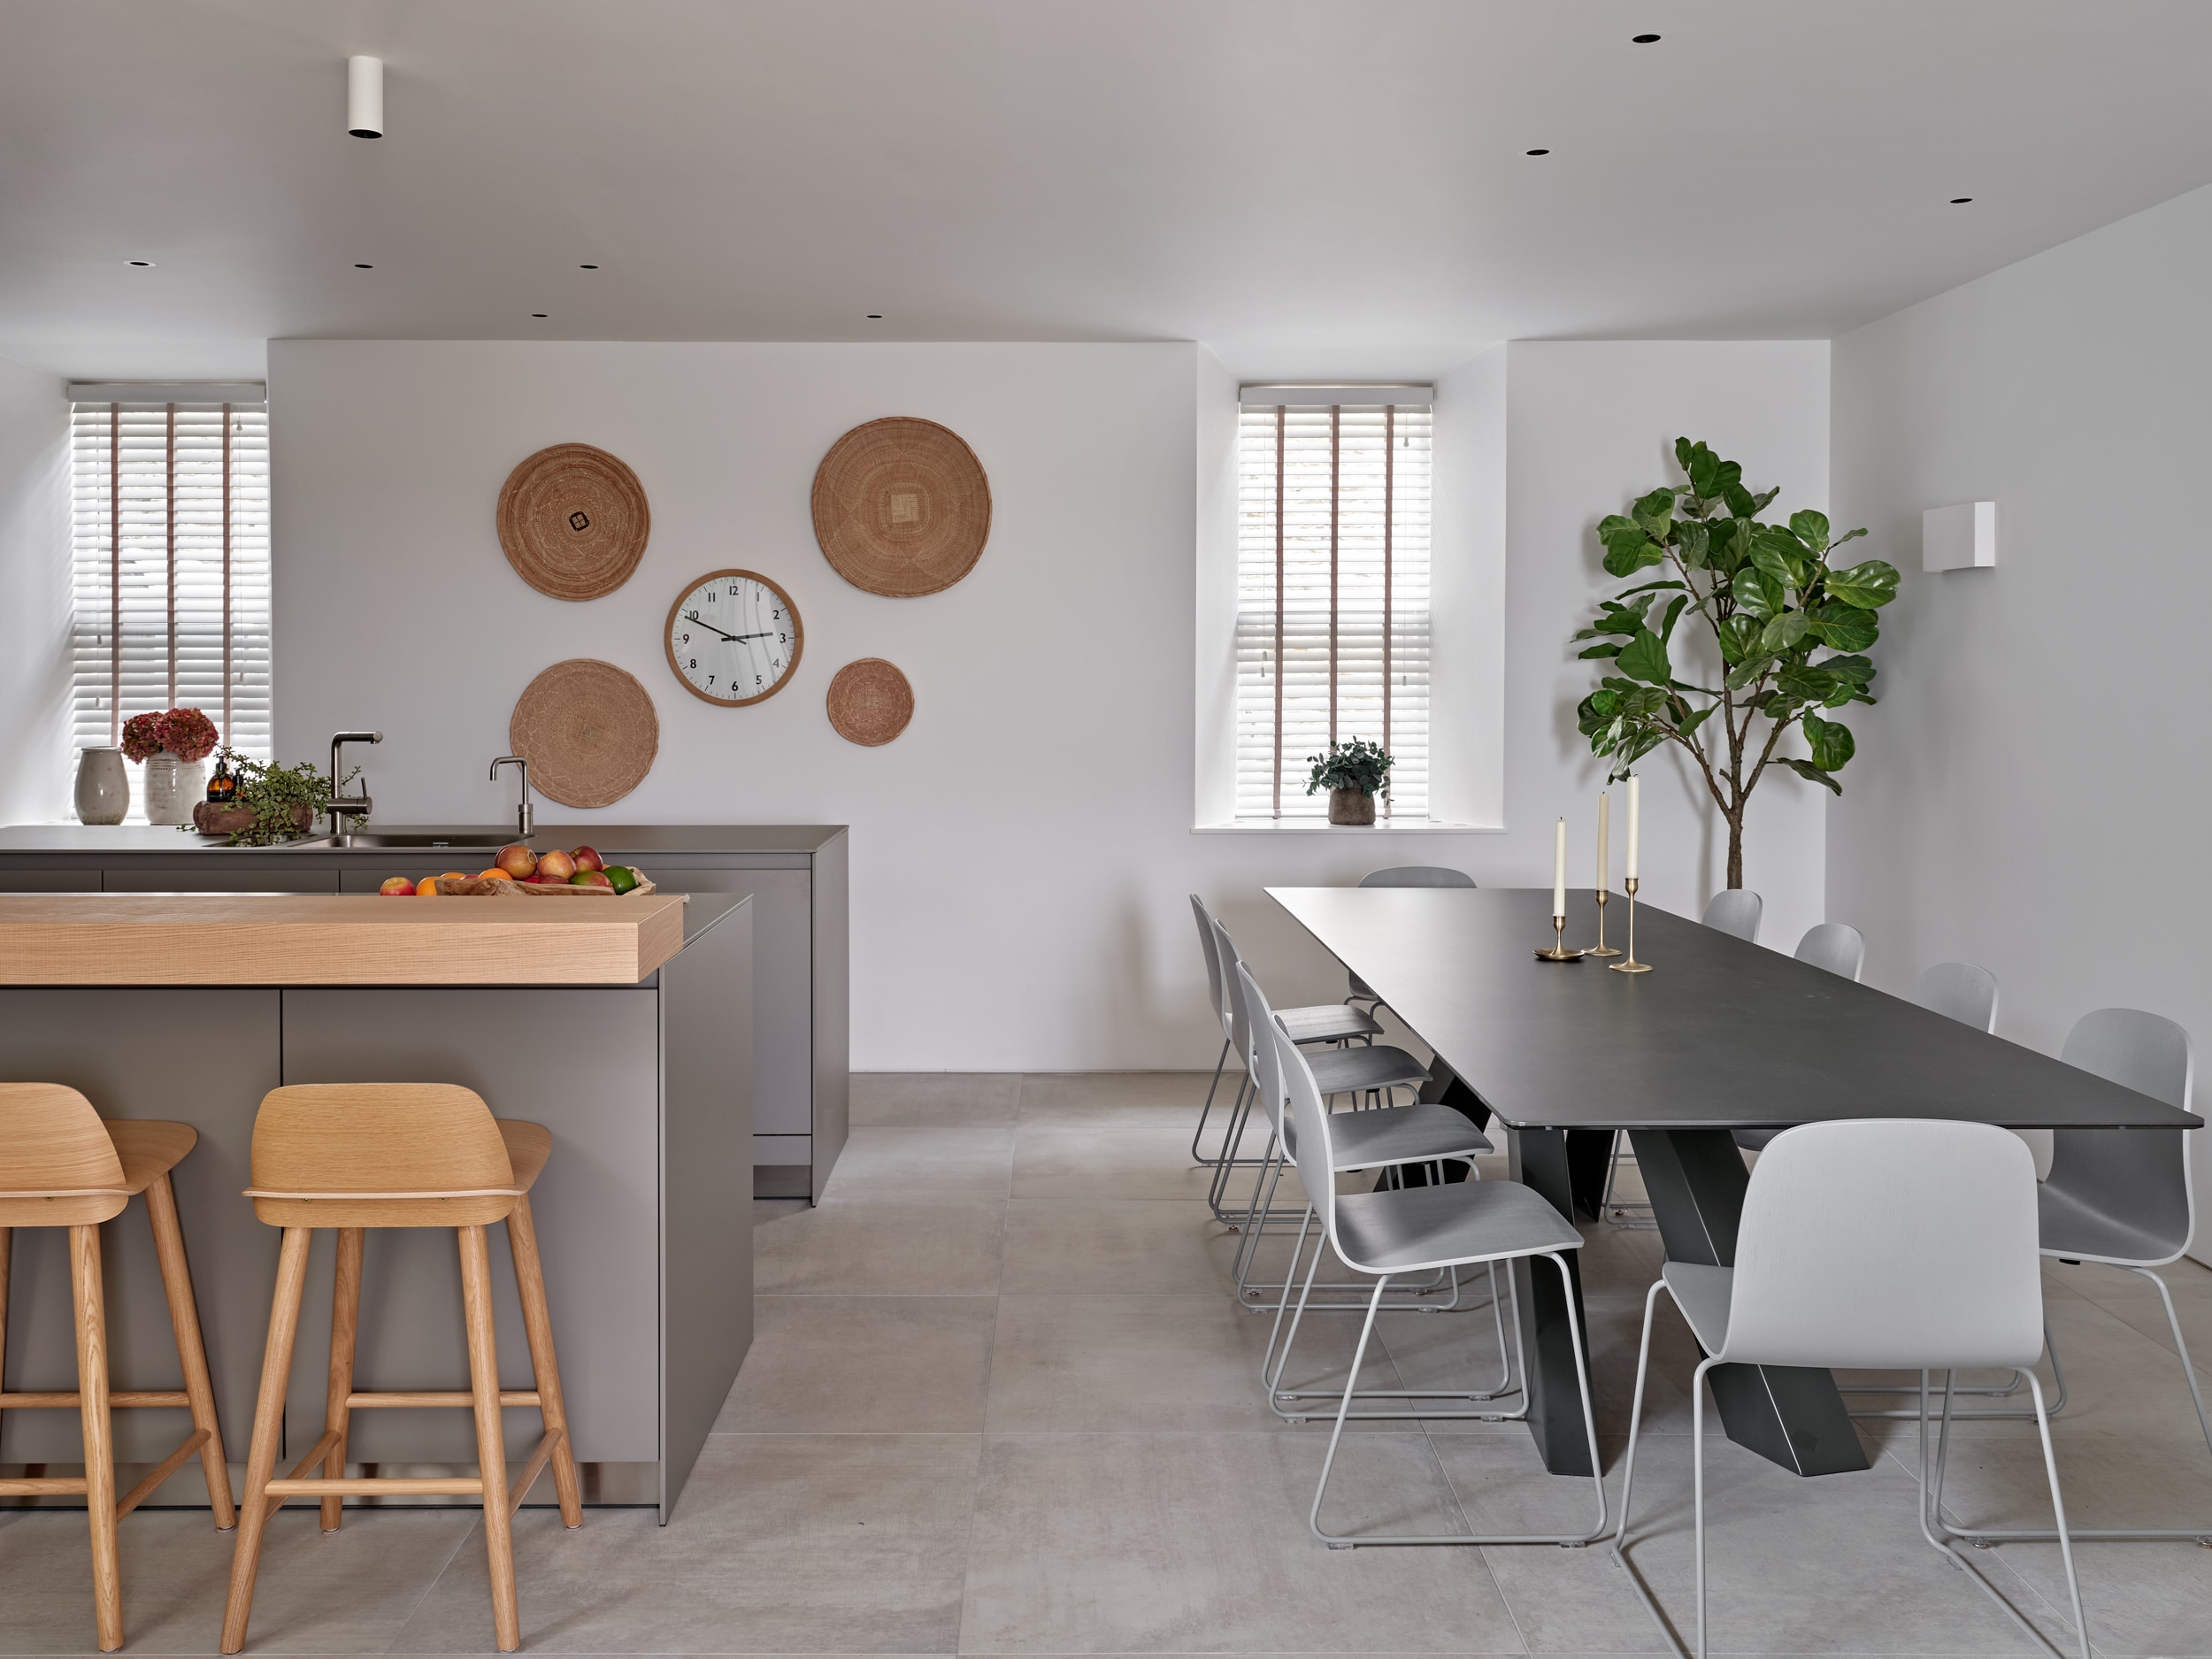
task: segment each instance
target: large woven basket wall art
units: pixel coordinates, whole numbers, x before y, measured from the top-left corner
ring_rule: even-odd
[[[902,672],[885,659],[870,657],[847,664],[833,678],[826,696],[827,715],[838,734],[860,746],[881,746],[895,739],[907,727],[915,708],[912,689]]]
[[[608,806],[627,795],[649,772],[657,752],[658,726],[655,706],[641,681],[605,661],[579,658],[558,663],[541,672],[521,694],[510,721],[510,746],[529,762],[532,785],[549,798],[574,809]]]
[[[540,450],[515,466],[500,492],[496,525],[503,549],[517,572],[533,588],[561,600],[585,602],[619,588],[635,570],[649,538],[650,518],[646,495],[634,472],[621,459],[589,445],[567,442]]]
[[[868,592],[895,597],[921,596],[948,588],[969,574],[983,549],[990,529],[991,499],[987,478],[973,451],[956,434],[936,423],[918,418],[896,417],[871,421],[849,431],[831,448],[818,469],[811,498],[814,529],[826,558],[847,580]]]

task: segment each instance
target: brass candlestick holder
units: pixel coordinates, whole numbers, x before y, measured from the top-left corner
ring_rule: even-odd
[[[1580,960],[1586,953],[1580,949],[1568,949],[1563,946],[1564,916],[1552,917],[1555,937],[1555,945],[1551,949],[1537,949],[1533,954],[1540,959],[1554,962],[1571,962]]]
[[[1608,946],[1605,941],[1605,927],[1606,908],[1609,895],[1608,889],[1600,887],[1595,893],[1595,902],[1598,908],[1598,923],[1597,945],[1586,953],[1594,957],[1607,958],[1621,956],[1622,952],[1617,949]]]
[[[1634,956],[1635,898],[1639,885],[1638,878],[1629,877],[1624,881],[1629,902],[1628,917],[1628,949],[1626,957],[1622,961],[1608,964],[1611,971],[1632,973],[1648,972],[1652,964],[1639,962]]]

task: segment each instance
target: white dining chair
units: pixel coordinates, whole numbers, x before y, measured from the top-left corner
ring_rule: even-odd
[[[1796,959],[1855,982],[1861,978],[1865,949],[1863,938],[1856,929],[1842,923],[1825,922],[1813,926],[1802,937],[1793,955]]]
[[[1922,1372],[1921,1524],[1926,1540],[1960,1567],[2045,1650],[2056,1651],[1989,1579],[1931,1528],[1926,1372],[1962,1367],[2031,1368],[2044,1344],[2034,1159],[2016,1136],[1991,1125],[1926,1119],[1836,1120],[1790,1128],[1775,1137],[1748,1177],[1732,1267],[1668,1262],[1646,1298],[1615,1551],[1663,1632],[1666,1617],[1628,1555],[1632,1486],[1656,1302],[1663,1290],[1673,1300],[1705,1354],[1692,1377],[1695,1655],[1708,1655],[1704,1386],[1717,1364],[1900,1369]],[[2029,1371],[2080,1659],[2091,1655],[2041,1385]]]
[[[1989,970],[1964,962],[1944,962],[1931,966],[1916,979],[1909,1000],[1922,1007],[1985,1033],[1993,1032],[1999,1002],[1999,984]]]
[[[1757,892],[1743,888],[1729,888],[1713,894],[1701,918],[1702,925],[1755,944],[1763,916],[1763,898]]]
[[[1606,1531],[1607,1507],[1577,1288],[1564,1253],[1580,1248],[1583,1238],[1542,1196],[1517,1180],[1468,1182],[1340,1195],[1333,1190],[1337,1159],[1332,1132],[1343,1119],[1327,1113],[1306,1056],[1278,1030],[1271,1033],[1286,1087],[1298,1173],[1316,1211],[1320,1238],[1306,1278],[1310,1285],[1330,1248],[1354,1271],[1375,1275],[1362,1330],[1345,1380],[1309,1518],[1314,1534],[1335,1549],[1366,1545],[1578,1545],[1594,1541]],[[1596,1521],[1588,1532],[1502,1534],[1342,1533],[1326,1530],[1320,1516],[1377,1317],[1394,1277],[1447,1269],[1501,1264],[1540,1257],[1552,1263],[1564,1290],[1596,1506]]]
[[[2193,1243],[2194,1199],[2187,1135],[2208,1132],[2134,1128],[2055,1131],[2052,1164],[2039,1193],[2040,1254],[2071,1266],[2092,1262],[2139,1274],[2157,1287],[2175,1350],[2208,1453],[2212,1455],[2212,1425],[2169,1287],[2157,1270],[2178,1260]],[[2066,1064],[2187,1110],[2193,1079],[2193,1047],[2186,1029],[2162,1016],[2134,1009],[2108,1008],[2082,1016],[2070,1033],[2060,1056]],[[2103,1540],[2186,1540],[2212,1544],[2212,1523],[2190,1528],[2085,1528],[2072,1536]],[[1978,1543],[2048,1539],[2048,1531],[1948,1527],[1938,1508],[1938,1522],[1948,1534]]]
[[[1409,865],[1391,867],[1371,872],[1357,883],[1361,888],[1398,888],[1473,889],[1478,884],[1463,872],[1448,867]],[[1348,1003],[1366,1001],[1371,1012],[1382,1002],[1379,995],[1356,973],[1347,970],[1350,988]]]

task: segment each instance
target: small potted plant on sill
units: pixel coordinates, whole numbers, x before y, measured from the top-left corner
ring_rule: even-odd
[[[1371,826],[1376,820],[1376,795],[1388,794],[1387,774],[1394,759],[1380,747],[1356,737],[1347,743],[1333,743],[1326,755],[1308,757],[1312,768],[1306,793],[1310,795],[1325,787],[1330,790],[1329,823],[1340,826]]]

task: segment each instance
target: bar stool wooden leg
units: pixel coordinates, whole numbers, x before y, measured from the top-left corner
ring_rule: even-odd
[[[81,1224],[70,1228],[72,1276],[88,1514],[98,1644],[104,1653],[121,1647],[123,1639],[111,1415],[99,1226]]]
[[[518,1594],[515,1580],[506,1469],[486,1228],[479,1225],[457,1229],[462,1272],[465,1323],[482,1490],[483,1524],[487,1541],[496,1647],[500,1652],[515,1652],[520,1646]]]
[[[311,1229],[287,1226],[283,1233],[264,1364],[257,1397],[232,1571],[220,1641],[220,1652],[234,1655],[242,1650],[250,1618],[259,1555],[267,1520],[279,1501],[272,1501],[265,1489],[274,1475],[299,1315]]]
[[[536,1388],[546,1432],[561,1436],[551,1455],[551,1468],[564,1525],[571,1529],[582,1525],[580,1485],[569,1432],[541,1267],[527,1193],[519,1195],[507,1222]]]
[[[336,1436],[322,1470],[326,1479],[344,1479],[350,1413],[346,1402],[352,1390],[362,1280],[364,1231],[358,1227],[338,1229],[325,1431]],[[343,1500],[340,1494],[322,1498],[320,1522],[324,1532],[340,1530]]]
[[[226,1455],[215,1408],[205,1350],[170,1176],[165,1172],[150,1184],[144,1195],[195,1428],[207,1431],[199,1455],[218,1530],[230,1530],[235,1524]]]

